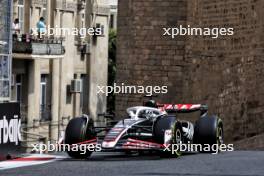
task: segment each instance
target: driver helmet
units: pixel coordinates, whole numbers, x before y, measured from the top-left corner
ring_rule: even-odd
[[[155,108],[159,108],[158,107],[155,100],[147,100],[149,101],[145,102],[144,106]]]

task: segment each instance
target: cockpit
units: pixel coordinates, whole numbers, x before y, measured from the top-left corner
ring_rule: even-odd
[[[149,107],[141,106],[137,106],[135,107],[131,107],[127,109],[127,112],[130,118],[135,120],[144,118],[149,119],[154,119],[158,117],[159,116],[164,115],[165,112],[163,112],[158,109]]]

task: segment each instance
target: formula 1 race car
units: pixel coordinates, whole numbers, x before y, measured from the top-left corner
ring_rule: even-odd
[[[78,144],[100,144],[102,151],[123,151],[127,152],[136,151],[156,151],[161,154],[166,152],[163,149],[173,144],[191,143],[200,144],[219,145],[223,143],[223,124],[220,118],[214,115],[212,116],[208,116],[208,110],[207,105],[197,104],[159,104],[151,99],[140,106],[131,107],[127,109],[128,118],[123,119],[117,122],[116,124],[104,127],[95,127],[92,119],[87,116],[72,118],[68,124],[66,129],[64,143],[69,145]],[[188,121],[178,119],[177,114],[182,113],[188,113],[195,112],[200,110],[200,116],[194,124]],[[67,151],[70,157],[77,158],[86,158],[90,156],[92,152],[90,151],[83,153],[79,151],[73,151]],[[113,116],[106,114],[99,114],[108,118]]]

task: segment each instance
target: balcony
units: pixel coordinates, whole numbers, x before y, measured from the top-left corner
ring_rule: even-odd
[[[41,39],[37,38],[33,38],[32,36],[22,35],[20,38],[16,36],[17,37],[13,37],[13,58],[31,59],[38,58],[60,58],[64,57],[65,49],[63,45],[62,46],[63,38],[45,38]]]

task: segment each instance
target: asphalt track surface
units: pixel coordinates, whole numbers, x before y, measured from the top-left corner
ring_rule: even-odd
[[[216,155],[208,154],[192,154],[182,156],[178,158],[159,158],[161,157],[147,155],[143,156],[126,156],[122,154],[106,153],[94,154],[90,159],[84,160],[76,160],[68,158],[67,157],[61,160],[45,164],[12,169],[4,170],[0,170],[0,175],[9,176],[85,176],[89,176],[93,175],[98,176],[122,176],[126,175],[135,176],[145,176],[149,175],[156,176],[169,176],[173,175],[188,176],[197,176],[201,175],[206,176],[212,175],[217,176],[260,176],[264,175],[264,151],[236,151],[232,152],[227,152]]]

